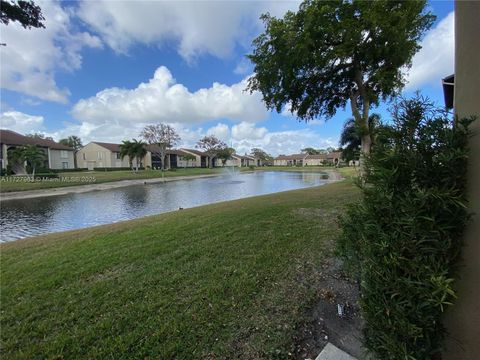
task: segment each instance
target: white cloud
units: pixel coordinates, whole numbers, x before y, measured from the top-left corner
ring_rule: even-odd
[[[207,130],[207,135],[213,135],[217,137],[219,139],[223,141],[228,141],[230,138],[230,130],[227,124],[219,123],[217,125]]]
[[[1,87],[45,100],[63,103],[67,102],[70,91],[66,88],[60,88],[55,80],[55,75],[58,70],[67,71],[78,70],[81,66],[82,59],[80,52],[83,47],[101,47],[100,39],[85,32],[73,32],[71,23],[72,17],[70,10],[62,8],[58,1],[46,1],[38,2],[45,18],[45,28],[25,30],[18,22],[12,22],[7,26],[2,26],[1,42],[8,44],[1,49]]]
[[[264,2],[254,1],[95,1],[85,1],[79,4],[78,14],[80,18],[99,34],[104,41],[115,51],[121,53],[127,53],[131,46],[137,43],[160,46],[174,42],[180,55],[189,62],[200,55],[207,54],[222,58],[230,56],[237,44],[246,47],[262,27],[258,17],[263,13],[268,11],[275,15],[283,15],[287,9],[298,9],[298,1]]]
[[[13,111],[6,111],[0,114],[0,124],[2,129],[6,129],[15,131],[23,134],[28,133],[39,132],[43,130],[43,123],[44,119],[43,116],[38,116],[26,114],[21,112],[12,110]]]
[[[162,65],[155,72],[154,77],[146,83],[141,83],[134,89],[108,88],[87,99],[83,99],[76,103],[72,111],[73,116],[79,120],[95,124],[101,124],[107,121],[130,126],[133,122],[142,123],[170,122],[189,123],[199,123],[219,119],[229,119],[235,121],[244,121],[253,122],[265,119],[268,113],[262,102],[260,93],[251,94],[244,91],[246,87],[246,80],[229,86],[223,84],[215,83],[209,88],[204,88],[191,93],[185,86],[176,82],[169,70]]]
[[[420,86],[431,83],[440,84],[440,79],[453,73],[454,69],[454,12],[451,12],[437,24],[437,26],[429,31],[421,43],[422,49],[413,57],[412,67],[408,72],[406,90],[417,90]]]
[[[177,147],[193,148],[199,139],[206,135],[215,135],[236,149],[238,154],[249,153],[252,148],[258,147],[275,156],[281,154],[298,153],[301,149],[306,147],[325,148],[331,146],[337,146],[338,139],[324,138],[310,128],[298,130],[284,131],[270,131],[264,127],[256,127],[253,123],[243,122],[230,127],[226,124],[219,122],[218,124],[206,130],[181,123],[170,123],[176,130],[182,139]],[[45,129],[43,116],[30,115],[11,109],[0,114],[0,123],[2,128],[13,130],[23,134],[38,132],[51,137],[58,141],[71,135],[78,135],[85,144],[91,141],[98,141],[119,143],[123,140],[137,138],[145,123],[133,123],[127,127],[119,123],[106,121],[100,124],[86,122],[80,123],[64,123],[62,128],[52,131]]]

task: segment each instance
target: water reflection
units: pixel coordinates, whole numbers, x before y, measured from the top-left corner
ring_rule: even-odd
[[[106,224],[184,208],[192,207],[217,202],[320,185],[325,182],[318,173],[272,172],[256,172],[247,174],[230,174],[223,176],[126,187],[122,188],[84,193],[22,200],[9,200],[1,203],[0,224],[1,232],[0,241],[8,241],[31,236],[60,231],[83,228],[102,224]]]

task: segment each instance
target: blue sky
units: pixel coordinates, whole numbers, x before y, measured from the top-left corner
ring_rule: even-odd
[[[264,11],[280,17],[288,10],[297,10],[299,2],[287,1],[267,2],[245,1],[177,2],[151,1],[136,3],[127,1],[37,2],[42,8],[46,21],[46,29],[25,30],[17,24],[2,25],[1,42],[8,45],[0,49],[1,71],[1,127],[24,133],[40,132],[58,139],[71,135],[80,136],[84,142],[95,141],[117,142],[137,137],[143,125],[161,122],[173,124],[182,137],[182,146],[193,146],[198,139],[206,134],[214,134],[235,147],[241,153],[247,152],[253,147],[262,147],[273,155],[296,152],[307,146],[321,148],[337,145],[343,121],[351,115],[348,108],[326,122],[322,118],[305,125],[287,112],[280,114],[267,111],[261,101],[261,95],[244,93],[246,78],[253,69],[244,56],[251,51],[250,42],[263,30],[259,17]],[[428,4],[438,19],[422,43],[423,48],[414,59],[405,90],[406,97],[418,89],[433,100],[442,105],[441,78],[453,72],[453,1],[433,1]],[[385,104],[377,111],[388,118]]]

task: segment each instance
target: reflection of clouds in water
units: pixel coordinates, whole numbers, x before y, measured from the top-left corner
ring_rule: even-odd
[[[155,214],[217,202],[319,185],[325,182],[318,173],[273,172],[264,171],[246,174],[237,174],[212,178],[181,180],[172,182],[142,185],[92,192],[23,200],[2,201],[2,210],[0,215],[1,241],[5,241],[52,232],[89,227],[95,225],[106,224]]]

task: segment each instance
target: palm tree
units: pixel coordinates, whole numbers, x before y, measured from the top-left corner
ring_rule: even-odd
[[[140,164],[141,159],[145,157],[147,153],[146,147],[146,143],[133,139],[133,141],[125,140],[120,146],[120,155],[122,159],[126,156],[130,157],[129,158],[130,167],[133,168],[133,159],[137,160],[136,161],[135,172],[138,172],[139,162]]]
[[[344,124],[339,143],[343,147],[342,152],[342,156],[345,160],[347,162],[354,160],[358,157],[359,151],[361,144],[362,133],[358,126],[357,126],[354,118],[348,118]],[[369,123],[369,127],[372,139],[372,146],[374,142],[376,130],[380,124],[380,115],[375,113],[370,115],[368,121]]]
[[[9,150],[8,157],[12,162],[22,164],[26,164],[31,167],[32,173],[32,181],[35,177],[35,173],[37,166],[42,165],[43,161],[45,161],[45,152],[35,145],[26,145],[13,149]]]
[[[61,139],[59,143],[70,147],[74,149],[74,167],[77,168],[77,160],[76,155],[77,153],[83,146],[81,139],[78,136],[72,135],[67,138]]]

